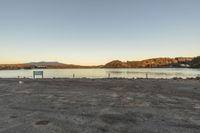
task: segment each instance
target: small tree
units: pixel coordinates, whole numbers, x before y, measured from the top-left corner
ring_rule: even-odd
[[[199,68],[200,68],[200,56],[196,56],[198,57],[193,58],[192,63],[192,67]]]
[[[192,62],[196,63],[200,63],[200,56],[195,57],[192,61]]]

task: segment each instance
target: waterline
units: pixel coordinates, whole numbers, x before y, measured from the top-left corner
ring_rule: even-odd
[[[200,69],[179,68],[135,68],[123,69],[125,68],[120,69],[116,68],[118,69],[51,69],[23,70],[0,70],[0,78],[18,78],[18,77],[22,78],[24,77],[29,78],[33,78],[33,71],[44,71],[44,78],[74,78],[72,77],[79,78],[84,78],[82,77],[91,78],[107,78],[110,74],[110,77],[125,78],[145,78],[147,73],[149,78],[170,78],[177,77],[184,78],[195,77],[199,77],[200,75]]]

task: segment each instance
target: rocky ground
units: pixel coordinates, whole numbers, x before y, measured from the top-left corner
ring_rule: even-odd
[[[0,79],[0,133],[102,133],[106,132],[111,133],[200,133],[200,80],[166,79],[40,79],[36,80],[30,79]],[[19,85],[19,80],[23,81]]]

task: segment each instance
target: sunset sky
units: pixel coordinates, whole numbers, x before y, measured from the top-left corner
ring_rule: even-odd
[[[104,64],[112,60],[118,59],[123,61],[130,60],[139,60],[147,58],[158,57],[195,56],[200,55],[200,0],[0,0],[0,64],[11,63],[23,63],[35,61],[57,61],[70,64],[91,65]]]

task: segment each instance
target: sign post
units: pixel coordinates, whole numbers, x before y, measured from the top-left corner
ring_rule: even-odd
[[[44,74],[43,71],[33,71],[33,77],[35,80],[36,76],[42,76],[40,77],[44,78]]]

